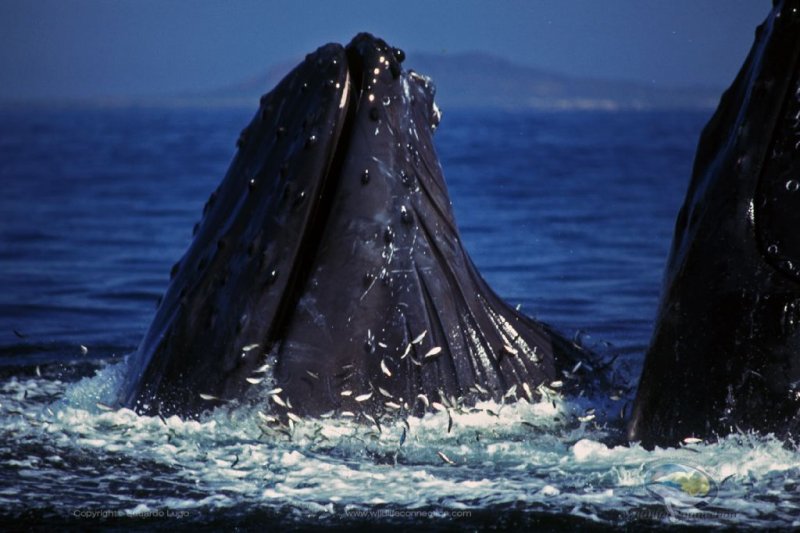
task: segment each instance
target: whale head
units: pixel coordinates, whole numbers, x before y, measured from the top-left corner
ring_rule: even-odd
[[[120,403],[140,411],[190,415],[223,401],[240,398],[254,389],[271,390],[270,402],[299,415],[314,415],[334,409],[379,412],[386,410],[419,411],[430,402],[465,397],[500,398],[509,392],[532,398],[538,385],[555,380],[558,358],[573,349],[546,326],[524,317],[501,301],[482,279],[463,248],[432,137],[440,119],[430,79],[403,68],[404,52],[368,34],[360,34],[346,47],[331,43],[312,53],[261,100],[259,111],[238,138],[238,152],[221,184],[210,197],[190,248],[172,270],[172,279],[149,330],[129,362],[128,372],[120,393]]]

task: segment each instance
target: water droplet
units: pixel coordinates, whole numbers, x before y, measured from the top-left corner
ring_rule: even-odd
[[[786,190],[790,192],[797,192],[800,188],[800,182],[792,179],[793,180],[788,180],[785,185]]]
[[[301,190],[296,196],[294,201],[293,206],[296,207],[303,203],[306,197],[305,191]]]
[[[404,206],[401,206],[401,221],[406,224],[410,224],[413,220],[413,218],[411,214],[408,209]]]
[[[368,184],[370,180],[369,170],[365,169],[361,176],[361,183],[364,185]]]
[[[316,135],[312,135],[307,138],[307,139],[305,143],[305,147],[308,148],[312,147],[317,142],[317,138]]]
[[[363,279],[364,285],[370,285],[373,281],[375,277],[371,272],[366,272],[364,275]]]
[[[277,138],[281,138],[285,136],[286,132],[286,128],[283,126],[279,126],[276,131],[276,136]]]
[[[408,187],[412,186],[413,180],[413,179],[405,170],[401,170],[400,175],[402,184]]]
[[[254,179],[250,179],[248,183],[248,189],[249,191],[253,191],[255,189],[256,185],[256,180]]]
[[[398,48],[394,48],[393,51],[394,56],[398,63],[403,63],[406,57],[405,53],[402,49]]]
[[[767,251],[770,255],[774,255],[778,254],[779,250],[778,246],[776,244],[772,244],[768,246]]]
[[[382,102],[384,106],[389,106],[391,102],[391,100],[389,96],[385,96],[384,98],[383,96]]]
[[[389,244],[393,242],[394,238],[394,234],[393,230],[391,226],[389,226],[385,229],[384,234],[384,240],[386,244]]]
[[[379,119],[379,114],[378,109],[374,107],[370,109],[369,114],[369,118],[374,121],[378,121]]]
[[[279,275],[279,273],[277,269],[273,269],[269,274],[267,281],[270,285],[274,283],[277,279]]]

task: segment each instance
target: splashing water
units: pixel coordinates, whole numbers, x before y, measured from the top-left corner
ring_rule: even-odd
[[[379,520],[406,523],[484,524],[504,515],[521,522],[540,523],[548,515],[555,523],[739,525],[749,527],[798,526],[800,453],[769,437],[736,434],[713,444],[696,443],[679,449],[647,451],[637,446],[606,446],[607,432],[593,420],[581,423],[583,408],[552,393],[532,404],[523,399],[504,404],[483,402],[471,407],[453,407],[418,418],[373,423],[365,419],[339,418],[302,420],[287,427],[270,426],[257,406],[230,405],[205,414],[199,421],[140,416],[127,409],[108,410],[125,363],[103,365],[95,375],[69,384],[46,372],[40,377],[8,378],[0,384],[0,451],[4,466],[0,486],[0,503],[7,517],[34,516],[43,521],[98,520],[97,524],[156,520],[186,524],[186,520],[202,522],[221,513],[236,521],[256,515],[295,524],[322,521],[345,524]],[[668,462],[702,469],[718,486],[718,493],[705,505],[680,508],[658,499],[646,486],[650,467]]]

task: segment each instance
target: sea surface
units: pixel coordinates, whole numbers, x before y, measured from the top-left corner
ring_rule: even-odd
[[[128,410],[109,410],[128,354],[135,350],[168,283],[169,268],[185,251],[205,200],[223,176],[235,150],[235,139],[256,108],[221,108],[6,107],[0,109],[0,519],[0,529],[40,527],[171,529],[204,526],[232,528],[389,525],[397,529],[503,528],[660,528],[674,525],[785,528],[800,527],[800,451],[769,437],[736,434],[715,443],[691,442],[679,448],[650,451],[609,441],[611,431],[581,403],[546,391],[539,403],[485,403],[472,408],[454,406],[423,418],[372,425],[347,419],[306,420],[283,432],[266,427],[261,409],[242,406],[221,408],[199,421],[139,416]],[[445,110],[435,139],[466,248],[487,280],[509,302],[613,360],[622,375],[634,386],[653,324],[674,221],[688,183],[696,142],[710,111],[513,113]],[[610,420],[630,410],[631,390],[622,392]]]

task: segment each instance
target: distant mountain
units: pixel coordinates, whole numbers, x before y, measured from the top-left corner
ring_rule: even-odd
[[[720,88],[698,87],[665,87],[627,81],[593,79],[569,76],[513,63],[503,58],[483,53],[435,54],[409,52],[405,66],[432,78],[437,88],[437,104],[443,108],[486,108],[554,110],[565,109],[704,109],[716,107],[721,93]],[[254,104],[259,96],[274,87],[299,61],[290,61],[273,66],[262,75],[200,95],[186,95],[179,99],[214,104]]]
[[[437,89],[437,99],[443,107],[494,107],[514,109],[526,108],[537,109],[643,109],[712,108],[718,104],[721,91],[716,88],[699,87],[669,88],[627,81],[594,79],[568,76],[553,72],[520,65],[499,57],[481,53],[457,54],[420,54],[413,55],[409,63],[415,70],[432,77]]]

